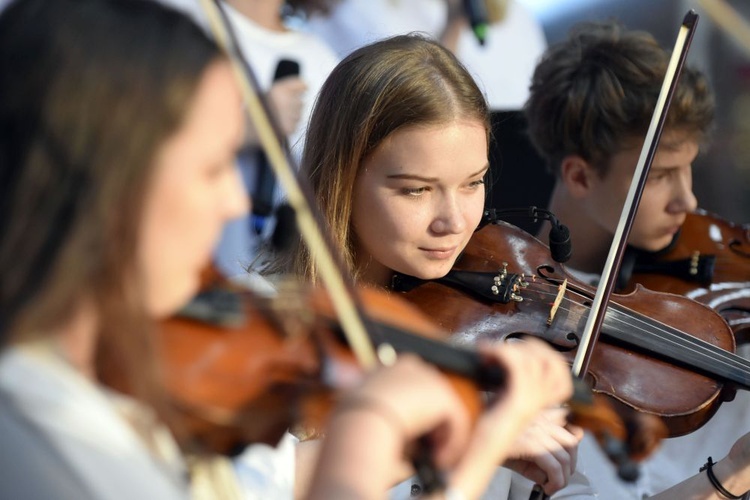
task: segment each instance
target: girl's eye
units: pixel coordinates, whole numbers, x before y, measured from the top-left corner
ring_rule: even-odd
[[[213,181],[217,180],[221,178],[227,173],[231,171],[235,166],[233,161],[225,161],[223,162],[215,163],[211,165],[205,170],[206,178]]]
[[[470,183],[470,187],[475,188],[485,184],[485,179],[483,178],[481,179],[479,179]]]
[[[401,193],[405,195],[414,196],[418,196],[426,192],[427,188],[423,187],[413,188],[411,188],[406,187],[401,189]]]
[[[222,164],[216,164],[210,166],[206,171],[207,178],[212,179],[216,179],[221,176],[226,167]]]

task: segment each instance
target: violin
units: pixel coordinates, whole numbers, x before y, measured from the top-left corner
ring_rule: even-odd
[[[167,391],[178,425],[173,426],[180,442],[188,449],[232,455],[252,443],[276,444],[287,429],[302,422],[307,430],[320,428],[337,395],[363,370],[344,340],[330,303],[321,291],[307,293],[302,287],[280,292],[280,297],[262,297],[234,286],[217,276],[179,314],[160,324],[157,347],[161,358]],[[500,390],[504,381],[504,370],[493,364],[488,365],[473,351],[452,349],[435,338],[445,337],[417,311],[394,296],[363,288],[359,293],[367,298],[370,329],[375,330],[374,336],[400,350],[416,351],[428,360],[464,377],[451,381],[464,398],[471,414],[477,415],[481,407],[480,390]]]
[[[708,307],[681,296],[650,291],[639,286],[630,294],[615,294],[605,316],[600,342],[595,349],[590,369],[586,376],[594,392],[605,394],[621,405],[660,418],[665,424],[671,437],[694,431],[709,420],[723,401],[731,399],[736,388],[750,389],[750,362],[734,354],[735,342],[733,333],[721,316]],[[425,312],[459,344],[471,344],[481,339],[500,340],[529,335],[544,339],[571,360],[575,356],[581,330],[587,319],[595,289],[578,281],[550,257],[549,250],[534,237],[512,225],[499,221],[479,228],[449,274],[441,279],[425,281],[402,275],[394,276],[392,287]]]
[[[300,424],[315,437],[352,375],[362,371],[343,338],[330,302],[320,289],[281,290],[279,297],[263,298],[232,285],[215,276],[205,289],[179,315],[162,322],[157,340],[170,406],[166,419],[184,450],[234,455],[250,443],[276,444],[286,430]],[[472,350],[449,345],[444,340],[448,336],[421,312],[398,295],[374,288],[361,288],[357,290],[366,307],[367,326],[381,357],[390,351],[415,353],[443,370],[473,416],[479,415],[485,401],[484,390],[501,394],[506,375],[503,368]],[[629,416],[626,421],[600,397],[578,383],[571,405],[572,420],[578,425],[589,429],[605,443],[613,460],[622,467],[624,475],[635,474],[632,460],[638,460],[652,452],[664,434],[660,426],[647,419]]]
[[[429,362],[434,354],[442,358],[448,352],[463,352],[458,357],[464,360],[472,358],[467,368],[473,382],[480,382],[484,385],[474,385],[469,391],[474,402],[465,402],[469,408],[476,406],[480,387],[497,391],[502,388],[502,378],[497,369],[477,361],[478,355],[472,351],[455,349],[433,340],[425,349],[425,337],[404,334],[403,330],[396,328],[398,335],[388,335],[394,329],[393,325],[375,321],[370,313],[366,315],[355,299],[351,285],[347,280],[326,236],[320,215],[310,202],[309,187],[302,179],[296,178],[281,145],[279,129],[270,118],[269,107],[258,94],[255,80],[231,32],[224,26],[225,16],[217,2],[202,0],[202,5],[209,18],[212,32],[230,56],[230,61],[239,79],[243,97],[261,143],[280,183],[286,192],[289,203],[295,209],[296,221],[302,238],[311,249],[320,270],[321,279],[329,292],[336,314],[331,316],[328,329],[337,337],[343,332],[362,369],[370,369],[376,364],[372,347],[364,337],[369,336],[380,352],[398,350],[397,344],[402,343],[402,349],[417,352]],[[229,411],[255,406],[256,410],[267,410],[271,405],[265,398],[260,402],[234,396],[234,408],[221,407],[218,401],[193,396],[200,392],[206,398],[211,390],[180,386],[185,378],[197,380],[199,371],[214,369],[221,385],[231,384],[233,392],[246,379],[234,378],[213,367],[224,365],[212,363],[216,357],[239,356],[240,366],[264,364],[247,358],[254,353],[222,347],[206,338],[207,332],[201,334],[207,350],[189,347],[185,350],[164,356],[168,378],[168,387],[174,389],[176,408],[198,409],[191,427],[199,427],[208,423],[228,423],[240,431],[256,414],[239,414]],[[328,386],[332,355],[323,348],[332,341],[322,339],[317,335],[318,329],[293,328],[297,333],[308,332],[299,342],[308,339],[310,351],[317,355],[300,373],[317,373]],[[260,318],[268,324],[275,334],[283,334],[276,344],[286,348],[291,338],[286,328],[278,329],[290,321],[290,315],[266,315],[273,307],[252,311],[242,301],[233,307],[234,311],[255,312],[248,317],[252,320]],[[168,334],[165,326],[161,347],[165,353],[175,345],[169,338],[178,338],[183,335],[181,327],[175,334]],[[289,387],[288,392],[297,396],[308,391],[299,390],[299,385],[282,382],[279,387]],[[417,472],[423,480],[435,469],[425,459],[426,470],[421,470],[417,463]],[[439,480],[426,482],[425,492],[445,486]],[[236,446],[225,433],[218,443],[231,449]],[[300,405],[292,404],[292,414],[298,418]],[[263,431],[249,437],[260,439],[267,436]],[[183,371],[172,363],[187,362]],[[261,420],[277,422],[275,418],[264,416]],[[235,336],[250,336],[246,331]],[[256,372],[252,378],[263,378]],[[414,349],[413,342],[423,347]],[[255,395],[266,396],[262,390]],[[627,427],[621,423],[619,431]],[[208,401],[207,406],[202,406],[203,401]],[[228,337],[219,332],[219,337]],[[233,328],[240,327],[238,322]],[[424,454],[424,446],[420,451]]]
[[[750,224],[738,225],[703,210],[699,210],[688,215],[681,229],[669,247],[662,251],[654,253],[639,251],[633,252],[632,272],[625,287],[625,291],[633,291],[637,283],[649,289],[683,295],[709,306],[721,314],[731,326],[738,342],[750,341]]]

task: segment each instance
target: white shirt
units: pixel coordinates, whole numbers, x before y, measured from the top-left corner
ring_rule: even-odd
[[[7,348],[0,358],[0,391],[4,400],[18,412],[29,428],[41,435],[60,456],[59,469],[69,470],[91,494],[93,498],[104,500],[130,500],[138,498],[157,498],[161,500],[186,500],[189,496],[185,471],[177,449],[168,432],[159,426],[150,411],[133,400],[113,393],[90,382],[44,344],[40,343],[32,346]],[[153,452],[125,415],[146,426],[153,445]],[[13,478],[5,478],[0,490],[6,487],[13,488]],[[3,454],[24,453],[28,450],[3,450]],[[9,407],[0,406],[0,412],[10,412]],[[18,478],[21,485],[28,477]],[[33,477],[34,471],[28,470],[28,475]],[[46,477],[40,476],[38,481],[44,481]]]
[[[307,84],[300,120],[296,129],[287,139],[294,159],[299,162],[303,150],[305,133],[315,100],[324,82],[339,60],[338,55],[317,35],[289,27],[286,31],[272,31],[259,25],[226,3],[222,3],[242,53],[246,58],[262,92],[270,90],[278,63],[282,58],[296,61],[300,67],[299,77]],[[242,274],[255,263],[260,237],[256,235],[251,225],[251,219],[249,215],[230,220],[225,226],[215,256],[215,263],[227,275],[231,277]],[[208,29],[208,21],[198,0],[158,0],[187,14],[204,29]],[[257,172],[255,159],[241,166],[241,174],[247,191],[250,195],[256,187]],[[265,238],[273,232],[274,222],[270,219],[261,235]],[[278,185],[274,194],[277,201],[283,199],[283,191]]]
[[[300,121],[297,128],[289,138],[289,144],[297,158],[301,155],[304,135],[314,101],[325,80],[338,62],[338,56],[325,42],[315,35],[291,29],[282,32],[265,29],[237,11],[228,4],[224,4],[230,22],[235,30],[238,43],[249,63],[262,89],[266,91],[271,87],[278,62],[282,59],[289,59],[298,62],[300,66],[300,77],[308,87],[305,97]]]
[[[300,120],[295,131],[287,138],[294,159],[299,162],[302,154],[306,129],[316,97],[327,77],[338,62],[338,56],[317,36],[291,29],[282,32],[265,29],[237,11],[229,5],[224,5],[228,18],[235,32],[238,44],[253,71],[262,91],[267,92],[272,84],[279,60],[286,59],[298,62],[300,71],[299,76],[307,86]],[[258,238],[251,228],[250,215],[233,220],[226,224],[216,254],[217,263],[224,272],[231,276],[242,273],[253,264],[257,252]],[[252,193],[256,185],[257,163],[253,161],[243,166],[242,173],[248,193]],[[268,223],[262,235],[267,238],[273,228],[273,223]],[[283,190],[277,185],[276,200],[283,198]]]
[[[296,457],[295,452],[298,439],[288,432],[275,447],[262,444],[251,445],[233,461],[236,474],[244,494],[244,498],[248,500],[261,500],[272,499],[276,500],[293,499],[294,493]]]
[[[461,33],[456,54],[486,94],[491,110],[520,110],[528,96],[528,89],[535,66],[547,47],[546,39],[541,24],[526,7],[510,0],[505,19],[489,27],[485,45],[481,47],[468,27]],[[385,37],[413,32],[422,32],[434,38],[439,37],[444,29],[447,16],[447,6],[445,0],[345,0],[338,4],[326,17],[314,16],[308,24],[308,29],[320,36],[343,57],[357,48]]]

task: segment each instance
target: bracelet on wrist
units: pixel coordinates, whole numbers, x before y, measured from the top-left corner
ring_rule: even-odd
[[[708,478],[713,487],[717,490],[720,495],[726,498],[738,500],[743,498],[745,494],[741,495],[735,495],[728,491],[721,483],[715,475],[713,471],[713,465],[716,465],[713,461],[711,456],[709,456],[706,463],[699,470],[699,472],[706,470]]]

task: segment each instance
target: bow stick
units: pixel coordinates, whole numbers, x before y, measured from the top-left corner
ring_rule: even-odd
[[[303,186],[303,179],[298,179],[279,138],[279,126],[274,127],[268,106],[264,104],[259,95],[257,81],[241,54],[231,34],[226,17],[217,0],[200,0],[207,17],[214,37],[228,55],[250,117],[268,160],[294,211],[298,228],[303,239],[310,249],[313,258],[320,269],[320,276],[329,294],[345,335],[360,365],[366,369],[373,369],[377,364],[374,348],[366,331],[360,310],[354,299],[351,283],[346,283],[340,262],[323,230],[324,226],[309,195]]]
[[[381,361],[384,365],[392,360],[392,349],[382,349],[383,356],[381,360],[377,357],[373,342],[366,330],[361,307],[356,299],[351,281],[346,279],[340,257],[334,250],[312,196],[305,178],[297,177],[291,165],[291,157],[283,149],[279,127],[274,124],[269,108],[260,97],[258,84],[251,69],[243,57],[231,31],[227,17],[218,0],[201,0],[202,7],[208,18],[211,30],[216,40],[228,55],[247,110],[268,160],[281,186],[285,189],[288,201],[295,213],[297,225],[303,240],[308,246],[330,298],[344,334],[360,366],[366,370],[374,369]],[[430,456],[426,441],[421,439],[412,461],[426,493],[445,490],[445,479],[435,467]]]
[[[609,300],[615,284],[627,242],[643,191],[663,130],[670,104],[676,89],[679,76],[683,67],[699,16],[691,9],[684,17],[666,72],[662,86],[633,177],[602,273],[602,280],[598,286],[572,367],[573,375],[581,379],[586,375],[601,329]]]

